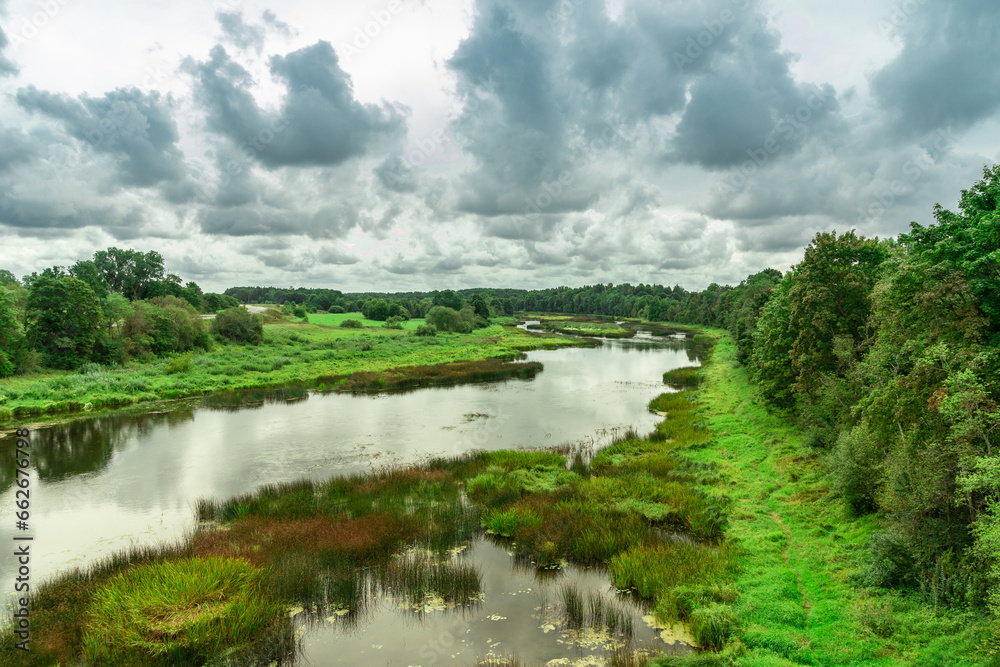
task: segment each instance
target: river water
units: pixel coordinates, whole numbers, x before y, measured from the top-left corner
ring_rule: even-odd
[[[194,528],[194,502],[199,498],[223,498],[262,486],[307,477],[317,479],[480,449],[603,446],[629,427],[646,433],[659,418],[647,412],[646,403],[665,389],[661,377],[664,370],[698,364],[700,353],[692,342],[679,337],[654,337],[640,333],[634,339],[604,340],[599,347],[528,352],[528,360],[543,362],[544,370],[532,379],[425,389],[403,394],[358,395],[309,393],[297,400],[272,400],[237,408],[221,406],[212,401],[182,402],[154,413],[112,413],[39,429],[31,433],[31,489],[32,579],[36,581],[127,547],[176,539]],[[1,507],[14,509],[14,436],[0,439]],[[497,546],[477,543],[469,550],[480,569],[498,568]],[[0,561],[0,581],[13,582],[16,563],[7,549]],[[321,647],[330,635],[311,631],[309,644]],[[515,591],[531,587],[511,572],[507,579]],[[420,664],[386,656],[377,657],[378,664]],[[310,660],[314,664],[350,664],[327,660]],[[479,649],[491,650],[485,636]],[[497,601],[486,595],[485,607]]]

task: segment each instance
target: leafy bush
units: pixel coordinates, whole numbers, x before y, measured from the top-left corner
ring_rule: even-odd
[[[387,328],[396,329],[402,329],[402,324],[405,320],[404,318],[396,315],[392,315],[387,318],[383,326]]]
[[[191,361],[193,354],[192,352],[187,352],[176,357],[168,362],[167,363],[164,368],[165,373],[169,375],[181,372],[188,372],[191,368]]]
[[[437,330],[461,333],[468,333],[472,331],[477,322],[475,314],[471,307],[466,306],[460,312],[444,306],[434,306],[428,312],[426,316],[427,323],[435,326]]]
[[[263,327],[259,319],[242,307],[228,309],[219,314],[212,322],[212,332],[229,341],[239,343],[254,345],[260,344],[263,339]]]
[[[437,327],[432,324],[420,324],[417,328],[414,335],[421,336],[436,336],[437,331]]]
[[[363,324],[360,320],[352,319],[346,319],[341,322],[339,326],[342,328],[362,328]]]

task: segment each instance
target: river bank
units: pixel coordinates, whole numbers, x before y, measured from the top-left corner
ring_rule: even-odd
[[[307,322],[281,322],[264,325],[265,339],[260,346],[216,345],[212,350],[111,369],[90,365],[78,372],[62,372],[0,379],[0,429],[23,425],[26,418],[36,419],[202,395],[218,392],[293,386],[338,391],[378,390],[421,386],[421,377],[440,383],[525,376],[529,370],[521,366],[501,366],[497,362],[518,359],[525,351],[585,344],[582,340],[562,336],[530,335],[515,327],[497,323],[469,334],[440,333],[432,337],[415,336],[412,328],[400,330],[374,326],[350,328]]]
[[[660,664],[745,665],[749,667],[785,665],[912,665],[985,666],[999,664],[997,630],[983,612],[943,607],[936,608],[920,599],[917,591],[903,592],[865,586],[863,580],[868,539],[879,528],[876,516],[853,517],[842,499],[833,496],[824,451],[809,446],[803,434],[788,418],[768,410],[744,368],[735,363],[735,348],[727,333],[713,332],[720,337],[709,362],[701,369],[702,385],[697,394],[702,416],[714,436],[712,446],[693,453],[691,458],[719,468],[727,494],[733,499],[727,537],[740,548],[739,573],[734,580],[739,596],[733,606],[733,627],[726,654],[698,656],[692,660],[664,659]]]

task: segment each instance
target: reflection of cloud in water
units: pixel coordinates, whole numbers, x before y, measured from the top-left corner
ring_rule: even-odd
[[[67,549],[90,560],[107,552],[106,543],[145,543],[177,537],[193,526],[193,504],[200,497],[222,498],[305,476],[316,479],[479,449],[528,448],[598,440],[615,429],[651,430],[658,418],[647,411],[647,402],[663,391],[662,372],[689,364],[690,341],[658,340],[646,345],[629,339],[604,342],[600,347],[528,352],[528,360],[544,362],[545,369],[532,380],[424,389],[406,394],[378,395],[311,394],[307,400],[288,401],[282,392],[260,392],[252,410],[226,404],[233,396],[219,398],[213,406],[199,407],[189,401],[174,403],[169,411],[156,414],[119,413],[77,420],[32,432],[35,471],[32,518],[46,540],[37,542],[38,576],[57,570]],[[1,474],[10,474],[13,443],[0,442]],[[0,561],[0,578],[8,579],[14,565],[5,556]],[[13,502],[9,480],[3,502]]]

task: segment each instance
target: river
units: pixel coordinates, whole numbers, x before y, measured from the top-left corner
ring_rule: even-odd
[[[665,390],[661,376],[665,370],[699,363],[699,352],[692,342],[678,337],[655,338],[641,333],[633,339],[603,340],[601,346],[528,352],[528,360],[543,362],[544,370],[532,379],[425,389],[402,394],[360,395],[310,393],[295,401],[280,398],[237,408],[217,405],[217,401],[183,401],[158,412],[105,414],[39,429],[31,433],[32,579],[36,581],[127,547],[176,539],[194,528],[193,507],[198,497],[223,498],[261,486],[306,477],[317,479],[480,449],[567,446],[601,447],[629,427],[646,433],[659,418],[647,412],[646,402]],[[14,509],[13,435],[0,439],[0,463],[4,471],[1,507]],[[476,543],[471,550],[478,565],[497,562],[496,546]],[[9,550],[4,550],[0,571],[4,582],[12,582],[16,567]],[[515,591],[531,587],[513,575],[508,578]],[[312,664],[349,664],[312,659]],[[581,572],[574,576],[597,586]]]

